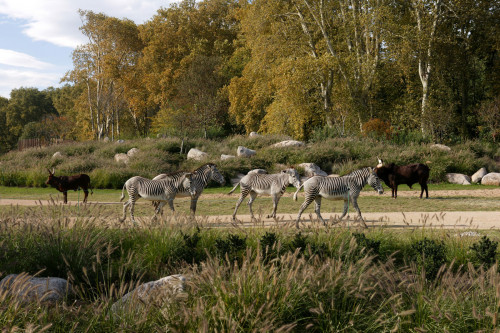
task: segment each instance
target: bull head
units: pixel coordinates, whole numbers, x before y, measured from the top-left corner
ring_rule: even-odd
[[[379,168],[383,166],[383,160],[381,160],[381,159],[377,157],[378,161],[377,169],[378,168]]]

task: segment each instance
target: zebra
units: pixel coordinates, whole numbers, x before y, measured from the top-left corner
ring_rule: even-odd
[[[326,199],[334,200],[343,198],[344,202],[343,215],[338,219],[341,220],[347,213],[349,201],[351,201],[358,214],[360,221],[366,226],[362,217],[361,212],[358,206],[357,199],[362,189],[367,183],[373,187],[379,194],[383,194],[383,189],[380,180],[377,176],[373,168],[367,167],[341,177],[333,177],[315,176],[310,178],[301,185],[294,194],[293,199],[297,202],[297,195],[301,188],[304,187],[305,199],[300,208],[296,221],[296,227],[299,228],[299,221],[303,212],[314,199],[315,203],[315,211],[318,217],[326,227],[326,223],[321,215],[320,210],[322,197]]]
[[[247,195],[250,194],[250,198],[248,204],[252,220],[254,216],[252,209],[252,204],[258,194],[272,195],[273,201],[273,210],[272,214],[267,216],[268,217],[276,218],[276,212],[278,203],[281,197],[284,193],[288,185],[291,184],[297,188],[300,188],[300,179],[297,170],[293,168],[289,168],[281,171],[280,173],[274,174],[265,174],[253,172],[249,173],[240,180],[228,194],[233,193],[240,184],[241,193],[232,216],[233,220],[236,220],[236,214],[240,205]]]
[[[152,180],[139,176],[135,176],[127,180],[123,186],[120,201],[121,201],[125,198],[124,191],[126,188],[129,198],[123,205],[123,216],[118,220],[121,222],[125,221],[126,215],[126,209],[129,205],[130,213],[132,222],[135,224],[134,211],[135,202],[140,198],[153,201],[158,201],[160,202],[155,209],[155,214],[153,218],[159,213],[167,202],[172,210],[174,210],[173,201],[177,193],[187,187],[192,195],[196,194],[194,188],[191,184],[192,175],[191,173],[187,173],[182,176],[170,179],[158,180]]]
[[[221,174],[214,163],[208,163],[191,172],[191,180],[189,184],[185,184],[185,186],[177,191],[175,197],[191,197],[191,203],[190,208],[192,216],[195,215],[198,199],[210,180],[213,180],[222,185],[226,182],[222,174]],[[188,172],[179,171],[171,174],[161,174],[153,178],[153,180],[158,180],[181,177]],[[153,202],[156,207],[159,202]]]

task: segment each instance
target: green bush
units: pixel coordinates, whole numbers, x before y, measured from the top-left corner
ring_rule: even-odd
[[[446,248],[443,241],[437,241],[427,238],[422,239],[415,242],[411,245],[411,256],[417,265],[419,272],[424,271],[427,279],[434,279],[437,275],[442,265],[446,263]]]
[[[497,241],[491,241],[487,236],[483,236],[480,241],[473,244],[470,248],[473,254],[474,258],[479,265],[483,265],[487,268],[491,267],[495,263],[497,251],[498,243]]]

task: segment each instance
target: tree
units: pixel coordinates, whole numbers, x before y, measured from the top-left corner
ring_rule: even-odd
[[[9,102],[5,109],[6,113],[6,126],[11,136],[11,144],[15,144],[21,135],[25,125],[31,122],[38,122],[46,116],[49,115],[57,115],[57,113],[48,94],[35,88],[19,88],[11,91]]]
[[[120,135],[120,115],[124,107],[123,96],[125,79],[124,78],[135,65],[142,49],[142,44],[139,38],[137,26],[130,20],[122,20],[106,16],[105,14],[80,10],[80,14],[83,24],[80,29],[89,40],[87,44],[77,47],[73,53],[74,69],[67,74],[65,79],[76,84],[84,84],[86,88],[86,106],[88,110],[88,118],[94,138],[100,140],[106,135]]]

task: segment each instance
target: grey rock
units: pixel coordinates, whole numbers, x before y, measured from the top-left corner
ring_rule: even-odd
[[[52,159],[62,159],[63,157],[62,153],[58,152],[56,152],[52,155]]]
[[[242,157],[250,157],[256,154],[256,151],[242,146],[238,146],[237,151],[237,156]]]
[[[236,157],[233,155],[231,155],[221,154],[221,160],[226,160],[234,158]]]
[[[486,168],[484,167],[480,169],[475,173],[471,176],[471,179],[472,183],[477,183],[481,182],[481,179],[488,173]]]
[[[183,292],[184,292],[186,278],[182,275],[178,274],[165,277],[158,280],[145,283],[125,295],[111,306],[111,311],[116,314],[117,312],[124,311],[137,311],[146,306],[154,306],[163,307],[175,298],[175,296]]]
[[[445,145],[441,144],[434,144],[429,147],[435,149],[436,149],[444,151],[451,151],[451,148]]]
[[[446,179],[449,183],[463,185],[471,185],[471,179],[467,175],[456,173],[449,173],[447,174],[446,175]]]
[[[115,162],[120,163],[128,164],[129,162],[129,156],[127,154],[123,153],[117,153],[119,154],[115,154],[114,158]]]
[[[500,186],[500,173],[487,173],[481,180],[481,184],[484,185],[489,185]]]
[[[188,153],[187,155],[187,159],[193,159],[199,161],[205,159],[208,155],[207,153],[202,151],[195,148],[191,148]]]
[[[127,153],[128,158],[129,157],[132,157],[137,154],[140,150],[137,148],[131,148]]]
[[[20,274],[12,274],[8,275],[0,281],[0,290],[12,296],[23,303],[28,302],[33,302],[37,301],[44,302],[56,302],[61,300],[66,296],[72,294],[72,286],[67,280],[56,277],[33,277],[25,273]]]
[[[319,168],[320,167],[313,163],[302,163],[297,166],[298,167],[300,167],[304,169],[305,176],[310,177],[317,175],[322,176],[327,176],[327,173]]]
[[[304,142],[293,140],[284,140],[286,141],[279,142],[272,145],[270,146],[273,147],[277,148],[286,147],[300,147],[305,145]]]
[[[250,138],[258,137],[262,136],[256,132],[251,132],[249,135]]]

